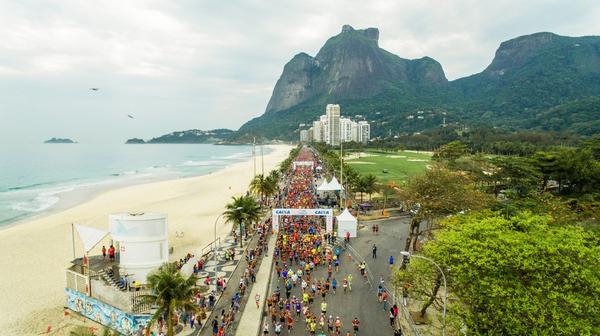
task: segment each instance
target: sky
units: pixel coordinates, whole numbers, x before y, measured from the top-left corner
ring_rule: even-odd
[[[482,71],[491,61],[500,42],[519,36],[541,31],[549,31],[568,36],[600,35],[600,1],[506,0],[482,1],[421,0],[417,1],[387,0],[328,0],[168,1],[107,0],[99,1],[58,1],[0,0],[0,143],[38,143],[51,137],[69,137],[82,143],[122,142],[131,137],[149,138],[178,130],[225,128],[237,129],[246,121],[263,113],[274,86],[286,62],[301,51],[314,56],[328,38],[339,33],[345,23],[357,28],[379,27],[381,47],[404,58],[432,57],[442,64],[447,77],[452,80]]]

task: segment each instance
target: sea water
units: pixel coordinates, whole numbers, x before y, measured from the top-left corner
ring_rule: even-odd
[[[136,145],[114,144],[80,144],[71,144],[0,145],[0,227],[5,226],[31,216],[49,211],[60,204],[62,198],[84,191],[89,195],[94,191],[119,186],[165,179],[202,175],[210,173],[235,163],[247,160],[252,156],[252,146],[228,146],[204,144],[148,144]],[[264,154],[269,150],[264,147]]]

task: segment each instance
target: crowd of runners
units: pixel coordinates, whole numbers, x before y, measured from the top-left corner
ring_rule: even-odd
[[[266,299],[267,318],[263,322],[262,331],[264,335],[272,334],[279,335],[284,332],[288,333],[316,335],[357,335],[361,329],[361,322],[357,316],[341,316],[331,311],[341,311],[341,307],[329,308],[328,298],[332,295],[348,295],[348,300],[352,300],[353,273],[340,272],[341,262],[351,262],[356,265],[357,275],[367,279],[364,263],[354,263],[350,255],[344,252],[341,245],[336,244],[335,234],[326,233],[322,226],[323,218],[311,216],[281,216],[279,229],[274,254],[274,265],[276,273],[276,287]],[[315,166],[300,166],[289,171],[286,177],[286,187],[283,191],[280,201],[281,206],[287,208],[317,208],[315,188],[319,173],[314,169],[318,164],[316,157],[310,150],[302,148],[295,161],[312,161]],[[397,314],[397,307],[389,307],[390,323],[393,327]],[[317,271],[323,276],[317,276]]]

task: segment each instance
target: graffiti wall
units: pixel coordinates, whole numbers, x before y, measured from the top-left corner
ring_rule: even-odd
[[[69,288],[64,288],[67,295],[67,307],[83,316],[124,334],[129,335],[135,332],[141,327],[145,326],[151,315],[135,315],[124,312],[112,306],[102,302],[92,297],[89,297],[82,293],[73,290]]]

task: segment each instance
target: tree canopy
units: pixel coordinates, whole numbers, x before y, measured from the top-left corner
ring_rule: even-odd
[[[437,232],[436,238],[425,245],[423,252],[449,270],[449,289],[460,301],[450,309],[465,323],[469,333],[481,335],[591,335],[600,333],[600,246],[598,237],[576,226],[554,226],[550,217],[535,215],[526,212],[509,218],[487,211],[451,217],[443,222],[441,230]]]

